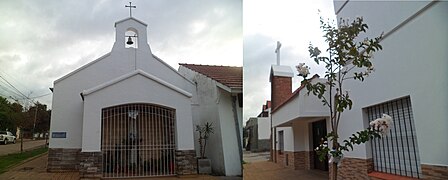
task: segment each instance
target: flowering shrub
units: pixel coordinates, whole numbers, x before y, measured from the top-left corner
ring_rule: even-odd
[[[321,161],[324,160],[326,155],[331,155],[329,163],[334,163],[332,162],[338,163],[342,160],[343,156],[343,151],[353,150],[353,145],[358,145],[366,142],[372,139],[376,138],[380,138],[388,134],[390,128],[392,124],[392,118],[384,113],[382,117],[375,120],[370,123],[370,127],[364,130],[357,132],[350,137],[349,136],[349,140],[344,140],[343,143],[338,145],[337,149],[329,149],[327,140],[323,142],[315,149]],[[327,135],[327,139],[333,140],[335,139],[335,135],[331,133]]]
[[[341,19],[338,29],[332,24],[324,22],[321,17],[321,28],[324,32],[324,37],[329,46],[326,50],[327,54],[323,55],[319,49],[310,44],[308,50],[311,58],[318,64],[325,65],[326,72],[324,77],[327,81],[312,83],[307,77],[310,72],[310,68],[303,63],[299,63],[296,67],[299,76],[303,77],[302,83],[306,88],[309,94],[311,93],[319,98],[322,102],[324,106],[328,107],[330,114],[331,131],[327,136],[327,141],[323,141],[320,146],[315,149],[322,161],[328,155],[330,155],[330,163],[334,164],[332,171],[334,172],[331,179],[336,179],[337,175],[337,168],[336,164],[342,159],[344,151],[353,150],[353,145],[364,143],[369,140],[375,138],[381,138],[381,135],[386,135],[391,124],[392,118],[386,115],[372,122],[370,127],[364,130],[354,133],[348,140],[344,140],[341,144],[338,140],[338,128],[341,114],[344,110],[352,108],[353,102],[349,95],[349,91],[343,86],[345,80],[355,80],[364,81],[365,77],[374,72],[374,67],[371,61],[373,57],[373,53],[382,49],[382,47],[379,43],[382,38],[382,33],[380,36],[373,39],[366,38],[358,42],[356,41],[361,32],[365,32],[368,28],[367,24],[363,23],[363,17],[358,17],[352,22]],[[328,143],[331,142],[331,149]]]

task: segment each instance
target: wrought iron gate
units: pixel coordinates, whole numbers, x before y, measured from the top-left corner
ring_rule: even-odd
[[[175,120],[175,110],[170,108],[149,104],[127,104],[102,109],[102,144],[101,148],[103,156],[103,177],[109,178],[118,177],[138,177],[161,176],[175,175],[175,130],[174,126]]]

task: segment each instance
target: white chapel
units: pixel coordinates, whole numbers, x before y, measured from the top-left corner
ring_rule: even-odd
[[[196,98],[195,84],[156,56],[152,54],[151,49],[147,42],[147,24],[133,17],[129,17],[115,23],[115,42],[110,52],[54,81],[52,118],[50,130],[51,134],[49,148],[48,171],[80,171],[81,178],[102,177],[141,177],[195,174],[196,168],[192,106],[196,104]]]

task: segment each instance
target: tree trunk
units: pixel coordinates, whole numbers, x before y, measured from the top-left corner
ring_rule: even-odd
[[[338,166],[336,165],[339,165],[335,162],[332,162],[332,178],[330,179],[335,180],[337,180],[338,172]],[[334,150],[338,149],[338,141],[337,134],[336,136],[332,143],[333,143],[333,148]]]
[[[20,133],[21,147],[20,148],[22,154],[23,151],[23,132],[21,128]]]

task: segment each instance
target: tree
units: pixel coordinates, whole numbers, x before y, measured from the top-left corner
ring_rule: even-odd
[[[206,122],[203,126],[199,125],[196,125],[196,131],[200,132],[199,133],[199,137],[198,140],[200,147],[200,158],[203,159],[205,158],[205,153],[208,137],[209,139],[210,134],[212,134],[214,133],[214,129],[212,123]]]
[[[325,65],[326,73],[325,71],[324,82],[311,83],[311,78],[307,79],[309,72],[309,68],[303,62],[296,66],[299,76],[303,77],[302,85],[304,85],[308,91],[319,98],[322,102],[324,106],[328,107],[330,115],[331,131],[327,136],[327,140],[331,142],[331,150],[328,146],[328,142],[324,140],[316,150],[321,160],[328,155],[331,157],[330,162],[333,173],[332,179],[337,179],[337,164],[343,156],[343,151],[353,150],[353,145],[364,143],[373,138],[378,138],[387,133],[392,120],[388,115],[384,114],[383,117],[372,122],[370,127],[365,130],[355,133],[341,144],[339,141],[338,127],[342,113],[347,109],[351,110],[353,103],[348,91],[344,89],[344,82],[347,80],[355,80],[362,81],[374,71],[374,67],[371,61],[373,53],[382,49],[380,43],[382,36],[376,37],[372,39],[366,38],[361,41],[357,41],[361,33],[365,33],[368,28],[367,24],[363,23],[363,17],[358,17],[353,21],[345,20],[341,19],[338,28],[323,20],[323,18],[320,19],[321,27],[324,33],[324,37],[329,46],[326,50],[327,54],[322,54],[320,49],[310,44],[308,49],[311,57],[316,63]]]

